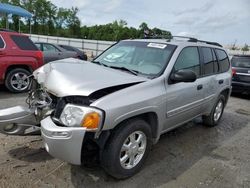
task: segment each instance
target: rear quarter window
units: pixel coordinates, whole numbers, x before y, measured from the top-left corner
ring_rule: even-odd
[[[11,38],[18,47],[22,50],[28,50],[37,51],[38,49],[34,43],[30,40],[28,36],[27,36],[11,35]]]
[[[225,72],[229,70],[230,66],[229,59],[225,51],[219,49],[215,49],[216,54],[217,56],[219,68],[219,72]]]
[[[4,44],[5,45],[3,40],[1,36],[0,37],[0,48],[4,48]]]

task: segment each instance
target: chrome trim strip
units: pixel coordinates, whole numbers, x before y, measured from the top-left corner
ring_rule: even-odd
[[[236,75],[239,75],[250,76],[250,73],[240,73],[236,72]]]
[[[176,108],[167,112],[167,117],[171,117],[173,116],[181,113],[194,108],[200,106],[205,99],[202,99],[195,101],[191,103],[185,105],[181,107]]]
[[[216,94],[211,94],[213,95],[210,95],[206,97],[203,99],[198,100],[194,102],[187,104],[181,107],[179,107],[175,109],[171,110],[167,112],[167,118],[170,117],[175,116],[173,115],[177,115],[186,111],[190,110],[199,106],[203,104],[207,101],[213,100],[212,99],[215,95]]]

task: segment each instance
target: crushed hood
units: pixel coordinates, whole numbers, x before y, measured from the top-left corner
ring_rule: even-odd
[[[35,79],[42,85],[50,92],[56,96],[61,97],[73,95],[88,96],[92,93],[99,90],[106,88],[127,84],[137,83],[142,82],[147,80],[147,78],[136,76],[129,73],[118,70],[113,69],[85,61],[70,58],[49,63],[38,69],[33,73]]]

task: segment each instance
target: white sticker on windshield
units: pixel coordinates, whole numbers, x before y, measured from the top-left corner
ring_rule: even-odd
[[[146,46],[149,47],[157,48],[164,49],[165,49],[167,45],[158,43],[150,43]]]

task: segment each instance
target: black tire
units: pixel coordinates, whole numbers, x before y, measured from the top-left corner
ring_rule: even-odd
[[[132,176],[141,170],[142,167],[149,153],[150,149],[152,145],[152,136],[150,127],[148,123],[143,120],[139,119],[132,119],[122,124],[118,128],[114,130],[101,156],[101,164],[106,172],[115,178],[120,179],[124,179]],[[139,132],[143,132],[146,136],[146,145],[144,153],[138,163],[134,167],[130,169],[126,169],[121,165],[120,161],[121,149],[125,141],[132,134],[139,131]]]
[[[223,114],[225,105],[225,96],[223,95],[219,95],[219,96],[209,116],[203,116],[203,121],[204,125],[208,126],[209,127],[213,127],[217,125],[221,118]],[[222,110],[220,115],[218,119],[215,119],[214,115],[216,111],[216,109],[217,105],[221,102],[222,104]]]
[[[27,78],[28,82],[28,86],[27,87],[23,85],[23,88],[18,89],[17,87],[19,86],[14,87],[16,86],[12,84],[11,81],[16,74],[24,75],[28,76],[32,74],[31,73],[25,69],[21,68],[16,68],[8,72],[5,80],[5,85],[6,87],[10,92],[17,93],[27,92],[29,88],[30,80],[30,78]]]

